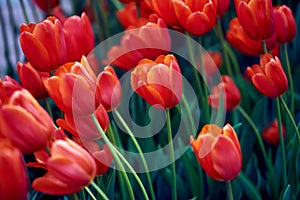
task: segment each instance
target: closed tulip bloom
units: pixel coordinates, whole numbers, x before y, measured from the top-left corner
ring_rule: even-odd
[[[221,78],[222,82],[217,85],[218,86],[213,87],[211,96],[210,94],[209,97],[209,104],[214,108],[219,108],[220,98],[222,98],[221,100],[223,101],[226,111],[230,111],[234,109],[237,105],[238,106],[241,100],[241,96],[239,90],[232,79],[228,76],[227,75],[223,75]]]
[[[1,179],[0,188],[0,199],[6,200],[6,199],[26,200],[29,190],[29,183],[26,170],[25,165],[22,154],[19,149],[11,145],[8,141],[4,140],[0,140],[0,152],[1,150],[0,159],[0,175]]]
[[[109,66],[108,66],[104,68],[104,71],[100,72],[97,79],[97,85],[96,100],[99,100],[100,102],[108,112],[115,108],[120,104],[122,96],[122,90],[121,85],[117,76],[113,68]]]
[[[50,72],[54,70],[63,64],[64,64],[66,57],[66,51],[65,40],[62,26],[60,21],[54,17],[49,17],[41,22],[37,24],[22,24],[20,28],[20,39],[21,47],[25,56],[34,68],[39,71]]]
[[[7,97],[10,97],[15,91],[23,89],[22,88],[22,87],[16,80],[11,77],[7,75],[4,76],[3,86]]]
[[[248,76],[251,80],[253,84],[256,88],[258,90],[263,94],[268,97],[273,98],[281,96],[286,91],[288,87],[288,83],[287,78],[283,69],[280,61],[278,57],[273,58],[270,54],[264,54],[260,59],[260,65],[256,64],[251,67],[247,67],[247,71],[246,71]]]
[[[33,189],[44,193],[56,195],[60,195],[71,194],[79,191],[86,186],[94,179],[96,172],[96,166],[94,160],[88,152],[70,139],[66,138],[65,140],[56,140],[52,145],[50,150],[51,154],[46,163],[48,172],[44,175],[34,180],[32,184]]]
[[[155,107],[159,109],[163,109],[170,108],[176,105],[180,102],[182,93],[182,77],[180,69],[176,59],[174,55],[170,54],[164,56],[157,57],[154,61],[148,59],[144,59],[140,61],[135,69],[131,73],[131,84],[134,91],[150,104]]]
[[[217,15],[223,15],[228,9],[230,4],[230,0],[217,0]]]
[[[216,125],[212,124],[210,125],[206,125],[203,127],[196,140],[191,137],[190,142],[196,156],[202,168],[212,179],[220,181],[228,181],[234,179],[239,173],[241,169],[242,165],[242,156],[239,141],[234,129],[230,124],[226,124],[222,129]]]
[[[22,84],[23,88],[27,89],[36,99],[43,99],[49,96],[42,82],[42,78],[45,77],[50,77],[50,74],[47,72],[40,72],[34,69],[30,63],[28,62],[23,63],[19,62],[17,64],[17,69],[20,80]]]
[[[90,23],[89,19],[85,13],[82,13],[81,17],[75,15],[68,18],[66,20],[63,25],[66,47],[66,60],[67,62],[76,61],[80,61],[80,60],[83,55],[86,56],[93,50],[95,43],[94,35],[91,23]]]
[[[216,20],[217,8],[217,0],[204,0],[200,1],[194,0],[173,0],[173,5],[176,16],[180,23],[184,28],[185,30],[191,34],[198,36],[203,35],[212,29],[215,24]]]
[[[264,140],[273,145],[278,145],[280,142],[280,137],[279,132],[278,121],[276,118],[270,125],[268,128],[264,129],[263,128],[262,135]],[[282,134],[284,138],[286,134],[286,130],[284,124],[282,124]]]
[[[53,8],[57,6],[58,4],[59,6],[59,0],[33,0],[34,4],[38,7],[43,11],[47,13],[49,11]]]
[[[235,0],[235,4],[237,15],[238,18],[245,32],[251,39],[256,40],[264,40],[269,38],[272,37],[275,32],[275,22],[272,4],[272,0]]]
[[[287,43],[291,42],[294,38],[296,34],[296,25],[295,20],[293,16],[292,12],[290,8],[284,5],[280,6],[278,6],[274,7],[274,13],[276,28],[276,37],[278,42],[281,43]]]
[[[30,93],[27,90],[23,89],[22,90],[14,92],[7,103],[0,108],[0,131],[5,137],[11,141],[13,145],[20,149],[24,153],[33,153],[42,149],[46,147],[49,142],[50,142],[55,130],[52,120],[48,113],[43,109]]]
[[[242,53],[251,56],[257,56],[263,53],[264,52],[261,40],[254,40],[249,37],[245,32],[243,28],[240,23],[238,18],[234,18],[230,21],[229,28],[229,29],[226,34],[226,38],[229,43],[236,49]],[[266,40],[267,48],[269,50],[271,50],[276,44],[276,37],[275,33],[272,37]]]
[[[89,66],[87,64],[76,62],[70,62],[60,67],[52,77],[43,79],[43,82],[50,96],[61,110],[66,113],[80,115],[88,115],[93,113],[98,104],[95,100],[96,82],[96,78]]]
[[[4,87],[3,82],[0,76],[0,108],[1,106],[1,105],[5,103],[6,97],[6,93]]]

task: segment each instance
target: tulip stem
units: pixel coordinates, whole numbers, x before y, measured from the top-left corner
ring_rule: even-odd
[[[270,174],[270,179],[271,179],[269,183],[270,183],[271,189],[273,194],[275,194],[275,188],[274,184],[276,183],[275,178],[275,172],[271,162],[270,161],[268,157],[262,140],[261,135],[259,131],[255,125],[251,118],[244,109],[240,106],[238,106],[237,109],[243,116],[247,121],[252,128],[253,130],[256,135],[259,145],[263,154],[264,159],[266,163],[266,165]]]
[[[284,54],[286,62],[287,71],[289,83],[290,89],[290,102],[291,100],[290,111],[293,115],[294,113],[294,88],[293,81],[292,77],[290,64],[288,54],[287,48],[287,44],[284,44]]]
[[[153,200],[157,199],[155,197],[154,190],[152,184],[151,177],[149,171],[148,166],[142,151],[140,146],[138,142],[134,136],[134,135],[131,130],[128,126],[126,122],[125,122],[123,118],[117,110],[114,110],[115,113],[117,117],[120,121],[121,123],[124,127],[127,132],[132,140],[139,154],[140,154],[141,160],[144,166],[146,172],[145,172],[147,180],[148,183],[151,196],[151,197]]]
[[[279,97],[280,101],[283,106],[283,107],[288,115],[292,124],[293,127],[297,135],[299,143],[300,141],[300,136],[298,128],[293,117],[286,104],[283,98],[281,97]],[[299,124],[300,126],[300,123]]]
[[[97,199],[93,194],[90,189],[86,186],[84,189],[85,189],[91,198],[93,200],[97,200]]]
[[[48,99],[44,99],[44,100],[46,107],[47,110],[51,118],[54,120],[52,110],[50,105]]]
[[[93,182],[92,180],[91,185],[100,195],[103,200],[109,200],[109,199],[106,195],[97,184],[95,184],[94,180]]]
[[[284,139],[282,133],[282,127],[281,112],[279,98],[277,98],[275,99],[276,103],[276,109],[278,122],[278,126],[280,139],[280,145],[282,157],[283,177],[283,187],[285,188],[287,184],[287,170],[286,163],[285,148]]]
[[[262,40],[262,44],[264,53],[268,54],[268,52],[266,42],[265,40]]]
[[[231,182],[230,180],[228,181],[226,181],[226,185],[227,191],[228,200],[233,200],[233,196]]]
[[[167,131],[169,150],[171,166],[171,176],[172,176],[171,180],[172,196],[172,200],[177,200],[177,195],[176,180],[176,176],[175,159],[173,143],[172,134],[171,126],[170,111],[171,110],[167,109]]]
[[[104,141],[108,147],[112,154],[115,159],[116,162],[119,167],[127,187],[129,187],[128,188],[130,199],[135,199],[132,187],[131,186],[130,182],[126,173],[124,167],[121,162],[119,157],[116,152],[116,150],[112,143],[109,140],[105,134],[103,130],[99,124],[99,123],[96,118],[94,114],[92,114],[91,117],[92,120],[101,136]]]

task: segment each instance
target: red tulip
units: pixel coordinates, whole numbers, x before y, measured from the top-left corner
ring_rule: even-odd
[[[118,78],[115,72],[112,67],[108,66],[98,75],[97,82],[97,86],[96,99],[100,101],[100,102],[108,112],[115,108],[120,104],[122,96],[122,89]]]
[[[46,13],[59,4],[59,0],[33,0],[34,4],[39,7],[42,11],[46,12]]]
[[[238,106],[241,100],[241,96],[239,90],[233,81],[229,76],[225,75],[221,76],[222,82],[217,85],[218,86],[213,87],[211,96],[210,94],[209,97],[209,104],[214,108],[219,108],[220,98],[222,95],[222,100],[224,104],[226,111],[230,111],[234,109],[237,105]]]
[[[50,12],[52,16],[54,16],[61,21],[62,25],[64,23],[67,18],[67,17],[64,12],[61,6],[62,5],[59,5],[55,7],[50,11],[52,12]]]
[[[23,87],[29,91],[36,99],[41,99],[45,98],[49,96],[42,82],[42,77],[50,77],[50,74],[47,72],[41,72],[37,71],[33,68],[29,62],[25,62],[25,63],[18,62],[17,65],[18,74]]]
[[[223,15],[228,9],[230,4],[230,0],[217,0],[217,15]]]
[[[57,68],[65,62],[66,56],[66,51],[65,40],[62,26],[60,21],[54,17],[49,17],[41,22],[37,24],[23,24],[20,28],[20,41],[23,52],[27,59],[36,70],[41,71],[50,72]]]
[[[0,76],[0,108],[1,106],[1,105],[5,103],[6,97],[6,93],[4,87],[3,82]]]
[[[19,149],[12,146],[9,142],[4,140],[0,140],[0,152],[1,150],[0,159],[0,175],[1,179],[0,190],[0,199],[9,199],[26,200],[29,190],[29,183],[26,170],[25,165],[22,154]]]
[[[228,181],[233,179],[237,176],[241,169],[242,165],[242,156],[239,141],[234,129],[230,124],[226,124],[222,129],[216,125],[212,124],[213,125],[205,125],[199,134],[195,141],[191,136],[191,145],[198,160],[202,168],[212,179],[220,181]]]
[[[263,53],[264,52],[261,40],[254,40],[248,37],[241,25],[238,19],[239,18],[234,18],[230,21],[229,28],[229,29],[226,34],[226,38],[229,43],[235,48],[241,52],[247,55],[253,56],[257,56]],[[275,33],[272,37],[266,40],[267,48],[269,50],[271,50],[276,44],[276,40]]]
[[[270,125],[268,128],[264,129],[263,129],[262,133],[263,135],[263,139],[267,141],[269,143],[273,145],[278,145],[280,142],[279,129],[278,125],[278,121],[276,118]],[[286,134],[286,130],[284,124],[282,124],[282,134],[284,138]]]
[[[273,98],[278,97],[284,93],[287,89],[288,87],[288,83],[287,78],[283,69],[280,61],[278,57],[273,58],[270,54],[264,54],[260,59],[260,65],[256,64],[251,67],[247,67],[247,73],[248,77],[252,80],[253,85],[263,94],[268,97]]]
[[[202,56],[202,61],[204,68],[207,79],[208,78],[220,69],[220,68],[222,64],[222,55],[220,51],[214,51],[216,52],[211,51],[207,51],[207,53],[203,53]],[[198,70],[202,71],[199,63]]]
[[[34,180],[32,184],[33,189],[44,193],[56,195],[60,195],[71,194],[79,191],[86,186],[94,179],[96,172],[96,166],[94,160],[88,152],[70,139],[66,138],[65,140],[56,140],[52,145],[50,150],[51,154],[46,163],[48,172],[44,175]]]
[[[0,108],[0,131],[3,135],[5,137],[11,141],[13,145],[20,149],[24,153],[32,153],[40,150],[46,147],[52,138],[55,129],[51,118],[48,114],[38,103],[30,93],[27,90],[23,89],[22,90],[14,92],[7,103]]]
[[[95,43],[94,35],[91,23],[90,23],[89,19],[85,13],[82,13],[81,17],[75,15],[68,18],[66,20],[63,25],[66,47],[66,60],[67,62],[76,61],[80,61],[80,60],[83,55],[86,56],[93,50]]]
[[[135,69],[131,73],[131,84],[134,91],[147,101],[150,104],[159,109],[163,109],[170,108],[178,104],[181,98],[182,92],[182,77],[180,69],[175,56],[169,54],[165,56],[158,56],[154,61],[148,59],[144,59],[140,61]]]
[[[275,22],[272,4],[272,0],[235,0],[235,5],[238,18],[245,32],[251,39],[256,40],[264,40],[272,37],[275,32]]]
[[[49,78],[43,79],[44,84],[50,96],[61,110],[66,113],[80,115],[88,115],[94,112],[99,103],[94,101],[95,97],[96,85],[96,78],[89,66],[86,62],[82,61],[82,63],[77,62],[73,63],[74,62],[67,63],[59,68],[56,72],[55,75]]]
[[[172,2],[177,19],[179,20],[181,25],[183,26],[185,30],[191,34],[198,36],[203,35],[212,29],[215,24],[216,20],[217,8],[217,0],[209,0],[195,1],[183,0],[185,1],[179,0],[173,0]]]
[[[295,20],[293,16],[292,12],[290,8],[284,5],[280,6],[278,6],[274,7],[274,13],[276,29],[276,37],[278,42],[281,43],[287,43],[291,42],[294,38],[296,34],[296,25]]]
[[[9,76],[5,75],[4,77],[3,86],[7,97],[10,97],[15,91],[23,89],[22,88],[22,86],[15,80]]]
[[[118,0],[121,2],[125,4],[128,4],[132,2],[138,3],[144,0]]]

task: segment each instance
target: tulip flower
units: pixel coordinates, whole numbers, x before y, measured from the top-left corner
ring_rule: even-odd
[[[43,11],[46,13],[58,5],[59,5],[59,0],[33,0],[34,4],[38,7]]]
[[[272,98],[278,97],[284,93],[287,89],[288,87],[288,83],[287,78],[283,69],[280,61],[278,57],[273,58],[270,54],[264,54],[260,59],[260,65],[256,64],[251,67],[247,67],[247,71],[246,71],[248,76],[251,80],[256,89],[266,96]]]
[[[173,0],[173,5],[176,16],[182,26],[185,30],[191,34],[198,36],[204,35],[206,33],[212,29],[215,24],[216,20],[217,8],[217,0],[190,1],[186,0],[185,1],[179,0]]]
[[[61,110],[66,113],[80,115],[88,115],[94,112],[95,108],[97,108],[98,104],[99,103],[94,101],[95,97],[96,85],[96,78],[94,74],[84,58],[81,63],[77,62],[73,62],[67,63],[59,68],[56,72],[53,77],[43,79],[43,82],[50,96]]]
[[[96,172],[96,167],[95,162],[91,155],[84,149],[70,139],[66,138],[65,140],[56,140],[52,145],[50,150],[51,156],[46,160],[47,168],[47,173],[41,177],[35,179],[32,184],[33,189],[44,193],[56,195],[62,195],[71,194],[79,191],[86,186],[94,179]]]
[[[23,89],[22,88],[22,86],[15,80],[9,76],[5,75],[7,76],[4,76],[3,86],[7,97],[10,97],[15,91]]]
[[[144,59],[140,61],[135,69],[131,73],[131,83],[133,90],[150,104],[156,108],[163,109],[170,108],[178,104],[181,99],[182,91],[182,77],[180,69],[176,59],[174,55],[169,54],[165,56],[162,55],[158,57],[153,61],[148,59]]]
[[[29,183],[26,170],[25,165],[22,154],[19,149],[11,145],[8,141],[4,140],[0,140],[0,152],[1,150],[0,159],[0,175],[1,179],[0,190],[0,199],[11,199],[26,200],[29,190]]]
[[[142,1],[143,0],[118,0],[121,2],[125,4],[128,4],[132,2],[138,3]]]
[[[218,15],[222,16],[228,9],[230,4],[230,0],[217,0],[217,15]]]
[[[226,124],[222,129],[216,125],[212,124],[210,125],[206,125],[203,127],[196,140],[191,136],[190,142],[196,156],[202,168],[212,179],[220,181],[228,181],[233,179],[237,176],[241,169],[242,165],[242,156],[239,141],[237,136],[233,128],[230,124]]]
[[[20,149],[24,153],[33,153],[42,149],[46,147],[51,140],[55,129],[51,118],[47,112],[43,109],[30,93],[27,90],[23,89],[22,90],[14,92],[10,98],[7,103],[0,108],[0,131],[7,139],[11,141],[13,145]]]
[[[220,69],[220,68],[222,64],[222,55],[220,51],[207,51],[207,53],[203,53],[202,56],[202,61],[204,68],[207,79],[208,78]],[[201,71],[201,69],[200,64],[197,66],[199,71]]]
[[[50,77],[50,74],[47,72],[40,72],[35,70],[29,62],[25,62],[25,63],[18,62],[17,65],[18,74],[20,78],[23,88],[27,89],[36,99],[41,99],[45,98],[49,96],[42,82],[42,78],[45,77]]]
[[[211,96],[210,94],[209,97],[209,104],[214,108],[219,108],[220,98],[222,98],[226,111],[230,111],[234,109],[240,103],[241,97],[239,90],[233,81],[229,76],[225,75],[224,74],[221,78],[222,82],[217,85],[218,86],[213,87]]]
[[[230,21],[229,28],[229,29],[226,34],[226,38],[229,43],[235,48],[244,54],[251,56],[257,56],[263,53],[264,52],[261,40],[254,40],[249,37],[248,36],[245,32],[240,23],[238,18],[234,18]],[[276,37],[275,33],[272,37],[266,40],[267,48],[269,50],[271,50],[276,44]]]
[[[262,133],[263,139],[267,141],[269,143],[273,145],[278,145],[280,142],[279,129],[278,125],[278,121],[276,118],[270,125],[268,128],[264,129],[263,129]],[[286,134],[286,130],[284,124],[282,124],[282,134],[284,138]]]
[[[274,13],[276,29],[276,37],[278,42],[281,43],[287,43],[291,42],[294,38],[296,34],[296,25],[295,20],[293,16],[292,12],[290,8],[284,5],[280,6],[278,6],[274,7]]]
[[[99,74],[97,80],[97,85],[96,100],[100,99],[99,100],[100,102],[108,112],[115,108],[120,104],[122,95],[122,89],[118,78],[113,68],[109,66],[108,66],[100,73]]]
[[[85,13],[82,13],[81,17],[75,15],[68,18],[66,20],[63,25],[63,28],[66,46],[66,61],[69,62],[76,61],[80,61],[80,60],[83,55],[86,56],[93,50],[95,44],[94,34],[91,23],[90,23],[89,19]]]
[[[243,28],[245,32],[251,39],[256,40],[264,40],[269,38],[272,37],[275,32],[275,22],[272,4],[272,0],[235,0],[236,13],[241,25]]]
[[[143,26],[135,29],[131,29],[126,31],[124,35],[121,39],[121,46],[114,46],[109,50],[107,54],[109,62],[111,62],[106,64],[110,64],[115,65],[118,67],[125,70],[129,70],[136,66],[139,61],[143,58],[155,59],[158,56],[162,54],[167,54],[171,47],[170,35],[166,26],[162,19],[157,19],[157,22],[150,22]]]
[[[0,76],[0,108],[1,106],[1,105],[5,103],[6,99],[6,93],[4,87],[3,82]]]
[[[67,17],[64,12],[61,6],[62,5],[59,5],[55,7],[51,10],[51,15],[54,16],[61,21],[62,24],[66,21]]]
[[[65,40],[62,26],[60,21],[54,17],[49,17],[41,22],[37,24],[22,24],[20,28],[20,39],[21,47],[25,56],[34,68],[39,71],[50,72],[62,65],[65,61],[66,57],[66,51]]]
[[[72,134],[73,136],[82,138],[86,140],[95,140],[100,138],[100,135],[96,127],[91,119],[89,115],[84,115],[84,116],[65,113],[64,119],[61,118],[56,121],[59,127],[60,127],[66,130]],[[95,110],[94,114],[104,132],[106,132],[107,129],[109,125],[109,118],[106,111],[104,107],[100,104],[96,110]]]

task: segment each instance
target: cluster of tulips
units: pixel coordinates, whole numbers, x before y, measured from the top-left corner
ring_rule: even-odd
[[[187,198],[204,199],[207,187],[213,193],[215,181],[226,182],[228,199],[238,198],[231,182],[237,178],[243,191],[239,198],[255,199],[270,198],[296,199],[299,194],[299,149],[300,135],[294,115],[299,109],[296,104],[294,84],[287,52],[288,45],[296,36],[296,23],[291,9],[285,5],[272,5],[272,0],[234,0],[235,18],[231,19],[227,33],[223,33],[222,20],[230,5],[231,0],[122,0],[113,2],[119,9],[115,15],[124,29],[119,44],[113,46],[105,53],[106,59],[98,60],[94,52],[96,37],[94,26],[100,27],[92,1],[88,1],[84,12],[79,16],[66,17],[58,0],[50,0],[46,1],[34,0],[34,4],[50,16],[39,22],[20,25],[19,41],[26,61],[16,63],[18,78],[7,76],[0,80],[0,199],[31,199],[37,192],[52,195],[67,195],[71,198],[104,199],[114,198],[133,199],[137,198],[152,199],[170,198],[175,199]],[[125,138],[117,136],[118,132],[113,121],[113,111],[122,122],[118,109],[124,96],[120,79],[122,73],[129,73],[132,89],[146,106],[135,105],[135,112],[147,112],[138,108],[153,108],[166,111],[166,128],[161,130],[168,140],[170,165],[165,167],[170,169],[168,195],[161,198],[158,186],[154,185],[154,178],[146,169],[143,181],[114,145],[123,144],[126,150],[127,140],[132,140],[147,170],[141,146],[130,130],[130,124],[123,124],[128,133]],[[182,158],[175,162],[176,151],[171,140],[175,136],[174,125],[180,102],[185,101],[183,80],[188,75],[196,92],[200,106],[195,108],[191,102],[185,102],[192,109],[200,109],[200,124],[193,124],[199,133],[189,133],[190,141],[184,157],[188,178],[179,178],[177,164]],[[169,31],[175,31],[195,39],[210,36],[213,29],[216,31],[222,51],[212,51],[199,55],[189,54],[194,63],[186,63],[172,51],[173,41]],[[247,161],[243,160],[245,147],[239,140],[242,136],[236,132],[246,126],[255,137],[260,165],[267,175],[263,175],[265,187],[256,189],[253,177],[246,177]],[[258,127],[250,115],[241,105],[251,104],[248,92],[253,89],[256,96],[274,104],[276,115],[268,127]],[[106,194],[100,183],[102,177],[114,170],[117,165],[120,185],[115,187],[113,195]],[[258,58],[260,62],[247,67],[243,76],[232,47],[241,54]],[[210,123],[210,111],[223,109],[227,116],[222,124]],[[206,85],[212,75],[218,73],[222,65],[219,83],[213,86],[209,95]],[[280,167],[274,164],[271,151],[279,152]],[[31,176],[27,171],[43,170],[42,175]],[[283,67],[280,49],[281,44],[286,62]],[[200,79],[201,75],[194,72],[202,71],[204,81]],[[105,12],[107,5],[103,3],[101,11]],[[194,117],[189,113],[180,113],[189,117]],[[178,185],[185,181],[192,185]],[[184,196],[180,191],[189,190]],[[136,181],[134,189],[132,180]],[[182,45],[188,45],[183,40]],[[26,159],[32,155],[33,159]],[[142,143],[146,146],[152,144]]]

